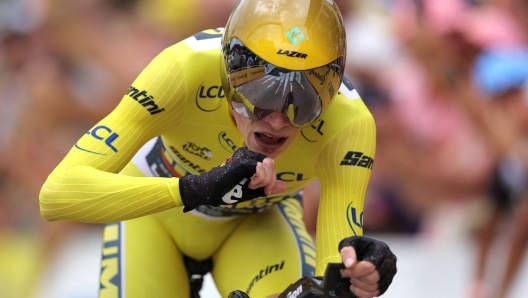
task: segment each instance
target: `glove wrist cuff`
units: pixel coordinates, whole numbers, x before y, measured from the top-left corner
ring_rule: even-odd
[[[202,201],[202,197],[199,190],[200,188],[200,184],[198,179],[198,176],[194,175],[187,175],[179,179],[179,187],[180,195],[184,208],[184,213],[192,210],[198,206],[206,204],[206,200]]]

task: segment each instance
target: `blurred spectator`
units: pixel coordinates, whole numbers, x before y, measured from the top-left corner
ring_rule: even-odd
[[[87,131],[119,101],[135,76],[159,51],[172,42],[162,38],[153,28],[148,28],[133,18],[131,11],[109,1],[53,1],[26,0],[22,1],[4,1],[0,3],[0,126],[0,152],[4,158],[0,162],[0,297],[15,298],[33,297],[40,281],[56,251],[68,238],[69,232],[79,228],[99,228],[95,226],[72,223],[48,223],[41,219],[36,202],[41,185],[49,173],[81,135]]]
[[[506,9],[505,1],[494,1],[473,6],[468,3],[459,6],[448,15],[445,10],[435,10],[434,1],[426,1],[423,7],[425,19],[433,30],[426,35],[434,37],[437,43],[430,42],[430,51],[425,51],[421,61],[435,78],[435,88],[457,105],[470,119],[483,137],[483,145],[490,153],[491,169],[486,172],[488,183],[482,185],[483,197],[489,200],[482,202],[490,209],[482,213],[475,227],[475,234],[477,241],[477,260],[474,285],[470,289],[470,297],[505,297],[523,258],[528,235],[527,208],[522,200],[517,204],[527,185],[525,161],[518,152],[528,152],[528,148],[523,145],[527,118],[526,101],[522,99],[522,87],[528,76],[526,61],[526,32],[512,13]],[[497,286],[485,277],[491,268],[490,259],[497,260],[498,256],[505,256],[505,265],[504,272],[495,270],[494,274],[502,277],[492,279],[501,281]],[[493,244],[505,242],[502,232],[505,227],[512,238],[508,254],[500,252],[491,256]],[[512,186],[512,181],[517,181],[517,187]],[[512,216],[513,209],[519,214]]]
[[[496,162],[490,194],[496,207],[486,228],[488,235],[487,241],[484,245],[477,273],[477,284],[483,284],[486,289],[497,285],[496,297],[506,297],[523,261],[528,244],[528,46],[510,48],[490,49],[482,52],[476,59],[472,74],[477,91],[483,95],[483,108],[487,116],[482,122],[482,128],[488,135],[489,141],[496,153]],[[486,283],[485,274],[490,265],[490,246],[497,242],[506,244],[506,251],[493,256],[495,260],[500,256],[505,267],[499,277],[499,285]],[[501,236],[501,231],[506,231],[506,237]]]
[[[440,223],[448,219],[437,220],[437,213],[445,205],[463,206],[480,196],[488,180],[488,174],[491,170],[490,152],[476,126],[458,104],[451,100],[438,84],[437,71],[433,68],[442,66],[454,50],[447,49],[435,31],[416,14],[414,22],[408,17],[399,19],[397,13],[398,5],[388,6],[387,2],[379,1],[362,2],[354,1],[347,22],[347,33],[349,53],[346,72],[370,108],[376,120],[378,133],[376,160],[366,200],[364,228],[366,232],[415,233],[430,237],[433,242],[444,241]],[[317,185],[305,190],[304,194],[312,196],[317,190]],[[412,25],[405,35],[399,35],[400,27]],[[460,236],[469,227],[461,228]],[[400,1],[399,5],[407,5]]]
[[[440,36],[441,32],[434,28],[430,21],[424,17],[425,3],[420,6],[406,6],[414,4],[401,1],[392,7],[394,16],[388,41],[393,50],[388,53],[385,66],[371,70],[380,88],[387,97],[386,104],[373,107],[373,111],[378,127],[378,148],[376,165],[378,173],[382,170],[395,191],[400,202],[410,219],[420,218],[419,232],[437,243],[445,240],[442,232],[453,213],[447,213],[438,220],[437,213],[444,206],[454,206],[459,209],[481,196],[483,187],[488,181],[487,173],[491,170],[490,151],[484,144],[484,140],[476,126],[458,104],[450,99],[449,88],[439,76],[444,73],[443,69],[452,64],[464,63],[466,53],[458,50],[455,44],[446,43]],[[416,13],[401,18],[399,9],[403,7],[412,8],[407,10]],[[460,235],[469,227],[459,227]],[[450,1],[444,1],[444,6],[449,7]],[[358,87],[361,93],[361,83]]]

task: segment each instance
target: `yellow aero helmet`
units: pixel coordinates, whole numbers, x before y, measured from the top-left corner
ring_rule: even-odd
[[[229,18],[222,40],[222,58],[221,72],[223,85],[228,101],[238,113],[252,120],[258,120],[273,112],[282,112],[288,116],[294,126],[303,127],[308,125],[321,115],[337,92],[343,75],[346,56],[346,37],[342,17],[336,3],[332,0],[240,0]]]

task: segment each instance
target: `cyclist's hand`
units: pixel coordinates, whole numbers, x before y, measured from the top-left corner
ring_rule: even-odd
[[[249,189],[256,189],[264,186],[264,192],[269,195],[286,191],[287,185],[284,181],[278,180],[275,169],[275,161],[270,158],[265,158],[262,162],[258,163],[255,175],[251,180],[249,184]]]
[[[375,239],[363,236],[354,236],[342,240],[339,245],[339,250],[344,264],[346,268],[342,272],[343,276],[351,278],[352,285],[350,289],[357,296],[361,298],[369,298],[381,295],[385,292],[391,283],[397,271],[396,266],[396,257],[392,252],[386,243]]]
[[[188,175],[180,178],[179,183],[180,194],[184,207],[184,212],[190,211],[200,205],[207,205],[214,206],[235,204],[241,202],[257,198],[266,196],[266,189],[271,194],[278,189],[273,160],[262,154],[251,151],[246,146],[239,149],[223,164],[199,175]],[[251,184],[250,179],[255,175],[257,181]],[[268,160],[272,160],[271,164]]]

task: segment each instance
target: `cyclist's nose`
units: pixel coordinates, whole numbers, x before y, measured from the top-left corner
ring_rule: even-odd
[[[279,130],[289,125],[291,125],[291,123],[288,117],[283,113],[278,112],[274,112],[267,115],[264,119],[265,121],[271,125],[273,129],[278,130]]]

